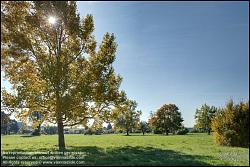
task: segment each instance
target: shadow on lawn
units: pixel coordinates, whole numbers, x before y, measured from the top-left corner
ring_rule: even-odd
[[[80,152],[85,155],[77,160],[83,162],[82,165],[110,165],[114,166],[129,165],[145,165],[150,166],[155,165],[153,166],[160,165],[168,165],[175,166],[179,165],[184,166],[205,166],[212,165],[201,161],[208,160],[212,160],[213,158],[208,156],[194,155],[189,155],[178,152],[171,150],[164,150],[156,148],[150,147],[130,147],[132,146],[113,148],[109,148],[105,149],[93,146],[86,146],[80,147],[72,146],[68,146],[66,152]],[[8,150],[11,151],[17,151],[22,152],[22,150]],[[43,148],[36,151],[45,151]],[[51,151],[50,149],[46,151]],[[22,153],[25,155],[25,152]],[[2,154],[1,157],[2,160]],[[77,165],[80,166],[80,164]]]
[[[36,137],[38,136],[28,135],[21,135],[23,136],[19,136],[25,138],[32,137]]]

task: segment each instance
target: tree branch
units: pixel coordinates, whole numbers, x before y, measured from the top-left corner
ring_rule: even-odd
[[[84,47],[82,45],[82,47],[78,54],[67,63],[66,66],[67,66],[71,63],[79,57],[77,56],[80,56],[83,51]]]
[[[64,127],[69,126],[73,126],[77,125],[81,123],[87,119],[94,118],[92,117],[84,117],[83,119],[77,122],[70,124],[65,124],[63,125]]]

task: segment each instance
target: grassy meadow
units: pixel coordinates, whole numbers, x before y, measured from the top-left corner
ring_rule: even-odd
[[[130,136],[126,136],[122,134],[94,135],[70,134],[66,134],[65,139],[67,151],[72,152],[80,152],[85,154],[84,159],[84,165],[186,165],[204,165],[202,166],[211,165],[245,165],[249,166],[249,148],[229,147],[216,145],[212,139],[212,135],[208,136],[207,134],[193,134],[169,136],[147,134],[143,136],[140,134],[133,134]],[[1,153],[14,151],[27,153],[40,151],[42,152],[53,151],[57,151],[57,135],[44,135],[35,137],[15,135],[10,135],[8,136],[1,136]]]

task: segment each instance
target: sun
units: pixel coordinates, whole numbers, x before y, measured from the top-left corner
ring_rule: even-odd
[[[51,15],[48,19],[49,23],[54,24],[56,23],[56,18],[52,16]]]

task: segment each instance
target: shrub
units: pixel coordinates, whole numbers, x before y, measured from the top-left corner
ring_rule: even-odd
[[[193,128],[190,133],[205,133],[206,131],[202,129],[194,128]]]
[[[245,103],[242,102],[236,105],[234,105],[232,100],[227,103],[226,107],[221,109],[220,112],[217,113],[215,117],[212,121],[212,129],[214,132],[213,134],[216,142],[222,145],[233,146],[249,147],[249,102]]]
[[[41,134],[40,130],[39,129],[35,129],[31,134],[31,135],[36,136],[40,136]]]
[[[91,128],[89,128],[85,130],[84,135],[91,135],[95,133],[93,129]]]
[[[200,133],[200,131],[199,130],[194,128],[194,129],[191,130],[191,133]]]
[[[162,134],[164,132],[159,128],[157,128],[153,130],[153,133],[156,134]]]
[[[176,134],[179,135],[184,135],[188,133],[190,131],[186,128],[185,128],[178,130]]]

